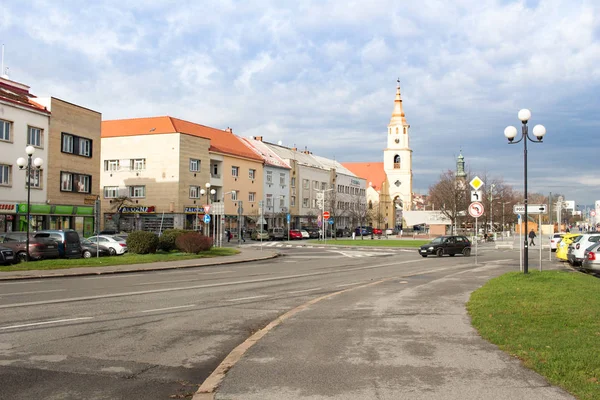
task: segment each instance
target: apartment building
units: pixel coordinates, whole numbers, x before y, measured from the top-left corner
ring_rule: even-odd
[[[27,230],[27,177],[26,170],[20,170],[16,163],[17,159],[21,157],[27,159],[26,147],[30,145],[35,149],[32,159],[41,158],[44,162],[40,169],[33,168],[31,172],[30,202],[31,208],[31,215],[30,228],[34,230],[43,228],[47,222],[47,216],[51,210],[47,202],[47,171],[50,113],[44,106],[35,101],[35,97],[29,91],[29,86],[10,80],[7,76],[0,77],[0,232],[21,231]]]
[[[264,172],[262,177],[256,177],[263,180],[263,197],[259,203],[259,209],[255,210],[251,217],[257,222],[255,223],[265,229],[276,227],[288,227],[288,215],[291,222],[290,205],[290,166],[264,143],[262,141],[262,137],[258,136],[254,138],[242,138],[242,141],[264,160]]]
[[[255,199],[262,195],[262,188],[256,177],[262,176],[262,159],[244,145],[230,129],[222,130],[166,116],[160,117],[104,121],[102,125],[102,166],[101,185],[103,189],[102,208],[105,229],[157,231],[172,228],[203,229],[204,206],[223,201],[228,226],[238,226],[238,212],[243,210],[242,215],[256,207],[255,203],[243,204],[243,199],[250,199],[252,192]]]

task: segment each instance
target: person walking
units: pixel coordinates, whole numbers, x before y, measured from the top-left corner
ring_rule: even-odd
[[[535,246],[534,239],[537,236],[532,228],[530,232],[529,232],[530,244],[531,246]]]

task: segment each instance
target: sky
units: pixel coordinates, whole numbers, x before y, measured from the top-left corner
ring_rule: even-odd
[[[388,0],[204,1],[100,0],[92,2],[0,0],[0,43],[5,45],[4,63],[11,79],[29,85],[36,96],[53,96],[102,112],[104,120],[167,115],[222,129],[229,127],[239,136],[263,136],[265,141],[298,147],[341,162],[382,161],[398,77],[413,151],[413,187],[415,192],[425,194],[444,171],[455,168],[456,157],[462,149],[469,170],[523,189],[523,143],[509,146],[502,132],[507,125],[519,126],[518,109],[527,108],[533,112],[529,128],[542,123],[548,131],[542,144],[528,143],[529,192],[559,193],[581,205],[590,205],[600,197],[597,169],[600,140],[600,0]]]

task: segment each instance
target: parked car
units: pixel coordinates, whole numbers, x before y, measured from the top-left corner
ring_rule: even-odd
[[[348,228],[345,228],[341,229],[336,229],[335,236],[338,237],[350,237],[351,235],[351,230]]]
[[[301,239],[303,238],[300,230],[290,230],[290,240]]]
[[[418,253],[423,257],[427,257],[429,255],[436,255],[440,257],[446,254],[453,256],[457,254],[461,254],[466,257],[470,256],[471,250],[471,243],[467,237],[460,235],[455,236],[441,236],[434,239],[429,243],[421,246]]]
[[[95,257],[97,253],[100,256],[107,256],[111,254],[108,247],[102,245],[98,245],[88,239],[82,238],[81,241],[82,252],[81,256],[84,258],[88,258]]]
[[[65,258],[81,258],[82,250],[79,234],[73,230],[42,230],[34,233],[34,237],[38,238],[43,237],[53,239],[58,243],[59,256]]]
[[[372,227],[368,226],[360,226],[356,228],[355,231],[356,236],[370,236],[372,232]]]
[[[565,235],[562,233],[554,233],[550,238],[550,247],[552,252],[555,252],[557,248],[558,244],[561,240],[563,235]]]
[[[283,240],[285,236],[284,231],[284,229],[280,227],[276,227],[274,228],[270,228],[268,231],[268,236],[270,240]]]
[[[383,233],[383,231],[381,229],[377,228],[372,228],[373,235],[382,235]]]
[[[29,254],[31,259],[35,260],[55,258],[59,257],[58,243],[54,240],[49,238],[35,238],[32,233],[29,236]],[[27,261],[26,241],[27,237],[27,232],[9,232],[4,234],[0,235],[0,241],[2,245],[11,249],[12,249],[19,261]]]
[[[310,237],[309,233],[304,229],[302,229],[301,231],[300,229],[301,236],[302,234],[302,239],[309,239]]]
[[[253,230],[251,234],[251,239],[254,240],[269,240],[269,234],[267,231],[261,230]]]
[[[103,235],[101,236],[92,236],[87,239],[94,243],[98,243],[108,248],[110,255],[121,255],[127,252],[127,245],[125,240],[121,238],[114,236]]]
[[[580,266],[584,258],[585,250],[600,240],[600,233],[592,234],[583,234],[575,238],[568,248],[567,255],[567,260],[571,266]]]
[[[3,265],[7,265],[14,264],[18,263],[19,261],[14,252],[12,249],[4,246],[0,246],[0,261]]]
[[[573,242],[575,238],[579,236],[581,234],[575,234],[567,233],[569,234],[564,234],[561,240],[558,245],[556,253],[557,260],[558,259],[562,261],[566,261],[568,260],[567,256],[568,252],[568,246]]]
[[[316,238],[316,239],[320,238],[321,234],[321,230],[318,228],[314,228],[310,227],[312,228],[305,228],[305,230],[309,233],[309,237],[312,238]]]
[[[600,243],[596,243],[588,248],[586,251],[587,255],[582,263],[582,269],[591,272],[600,272]]]

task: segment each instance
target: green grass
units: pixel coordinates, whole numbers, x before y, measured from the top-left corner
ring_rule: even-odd
[[[215,257],[235,255],[239,253],[239,250],[230,248],[212,248],[211,250],[197,254],[193,254],[177,252],[158,252],[154,254],[141,255],[128,253],[120,256],[115,256],[85,259],[56,259],[26,262],[22,262],[18,264],[9,266],[0,266],[0,272],[13,271],[38,270],[46,270],[72,268],[123,265],[147,263],[184,260]]]
[[[405,247],[416,248],[422,245],[430,242],[430,240],[412,240],[380,239],[372,239],[369,237],[365,237],[364,240],[359,237],[355,240],[347,239],[328,239],[326,242],[327,245],[361,246],[380,247]],[[323,241],[313,240],[307,241],[312,244],[323,244]]]
[[[467,305],[474,326],[485,339],[497,345],[503,350],[521,360],[524,364],[547,378],[549,382],[562,387],[580,399],[600,399],[600,279],[588,275],[558,271],[546,271],[527,274],[510,273],[491,280],[481,288],[473,293]]]

